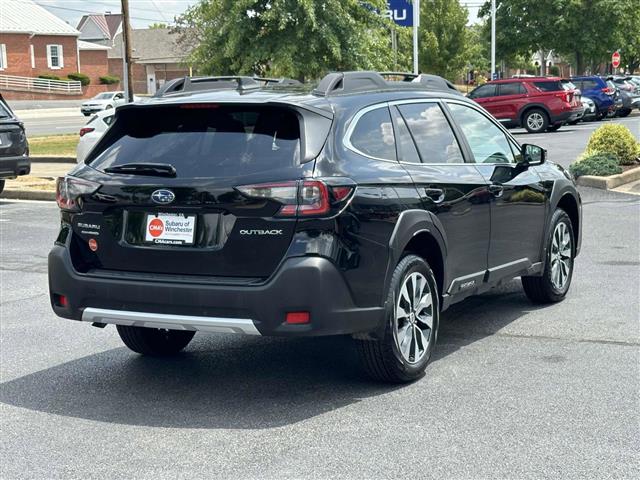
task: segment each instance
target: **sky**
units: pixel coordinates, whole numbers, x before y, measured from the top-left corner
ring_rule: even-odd
[[[198,0],[129,0],[130,15],[133,28],[145,28],[154,23],[172,23],[173,18],[182,13],[190,6],[196,4]],[[84,13],[103,13],[109,11],[113,13],[120,13],[121,0],[33,0],[38,4],[46,8],[60,18],[75,27]],[[467,7],[469,11],[469,23],[475,23],[477,19],[477,14],[479,6],[484,0],[460,0],[461,4]]]

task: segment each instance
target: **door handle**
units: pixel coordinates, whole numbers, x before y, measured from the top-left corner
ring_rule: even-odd
[[[437,188],[425,188],[425,192],[427,196],[428,197],[435,203],[440,203],[444,200],[445,196],[445,193],[443,189]]]
[[[504,187],[501,185],[493,184],[489,186],[489,190],[493,196],[498,198],[502,196],[504,192]]]

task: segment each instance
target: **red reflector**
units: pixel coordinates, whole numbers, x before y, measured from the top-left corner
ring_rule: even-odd
[[[98,248],[98,244],[96,240],[92,238],[88,240],[88,245],[91,251],[95,252]]]
[[[341,187],[333,187],[331,188],[335,201],[341,201],[345,199],[350,193],[352,191],[352,187],[348,186],[345,186]]]
[[[80,129],[79,134],[80,137],[84,136],[86,134],[91,132],[95,130],[95,128],[89,127],[84,127]]]
[[[309,312],[288,312],[286,315],[286,324],[305,324],[310,322],[310,316]]]
[[[62,295],[59,295],[55,294],[54,297],[54,303],[58,306],[64,307],[68,307],[69,303],[67,297]]]

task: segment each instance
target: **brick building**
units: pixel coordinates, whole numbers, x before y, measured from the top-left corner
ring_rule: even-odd
[[[132,54],[134,64],[132,70],[134,92],[140,94],[153,94],[165,81],[190,74],[190,69],[185,65],[188,55],[188,51],[176,42],[176,36],[166,28],[132,30]],[[113,46],[108,52],[109,62],[109,73],[122,78],[123,62],[122,34],[118,34],[114,39]]]
[[[43,8],[29,0],[1,0],[0,11],[0,74],[27,77],[35,77],[41,74],[51,74],[62,77],[70,73],[79,71],[77,40],[80,32]]]

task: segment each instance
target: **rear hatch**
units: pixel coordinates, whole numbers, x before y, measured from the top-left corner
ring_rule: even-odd
[[[296,216],[279,215],[283,205],[275,199],[281,182],[295,181],[309,175],[315,158],[324,143],[308,139],[308,117],[313,117],[314,126],[323,125],[314,135],[327,136],[332,121],[320,115],[281,105],[186,104],[175,106],[134,106],[119,110],[111,127],[75,175],[100,186],[94,194],[85,198],[80,212],[72,215],[71,223],[75,234],[72,249],[74,264],[80,270],[116,274],[124,272],[186,276],[234,277],[251,281],[267,277],[273,273],[286,254],[296,226]],[[242,193],[242,186],[268,185],[266,198],[253,198]]]
[[[539,80],[533,82],[534,86],[545,95],[551,95],[558,97],[572,108],[580,108],[581,106],[579,91],[571,82],[561,80],[549,79]]]

